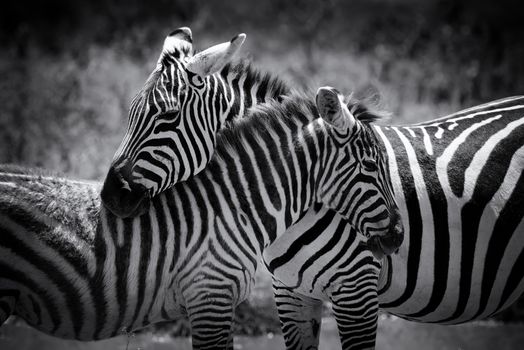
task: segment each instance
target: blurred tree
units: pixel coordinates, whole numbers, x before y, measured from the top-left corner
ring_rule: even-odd
[[[521,39],[524,28],[524,14],[522,1],[514,0],[465,0],[461,1],[445,0],[439,0],[435,6],[433,21],[441,22],[438,27],[445,29],[439,32],[447,38],[432,38],[432,41],[439,42],[443,45],[442,50],[449,60],[456,60],[452,66],[461,68],[455,72],[458,78],[468,81],[461,91],[471,94],[463,98],[461,102],[466,99],[484,100],[490,98],[495,91],[497,95],[503,96],[508,91],[518,92],[520,84],[514,79],[508,77],[524,75],[524,46]]]
[[[320,37],[321,29],[331,25],[336,10],[341,0],[323,0],[319,1],[297,0],[285,1],[287,0],[270,0],[271,7],[279,9],[278,14],[281,23],[286,23],[294,32],[294,39],[303,46],[307,64],[304,68],[311,73],[316,71],[315,52],[315,47],[318,46],[318,41]]]
[[[26,45],[37,42],[41,47],[56,53],[62,50],[71,48],[71,39],[80,34],[83,42],[108,43],[136,27],[151,21],[162,22],[168,21],[188,23],[198,17],[199,11],[199,1],[183,0],[158,0],[145,2],[138,0],[93,0],[89,1],[75,0],[48,0],[44,1],[32,0],[8,0],[2,3],[2,10],[0,14],[0,43],[9,43],[16,42],[20,46]],[[80,43],[78,49],[83,47]]]

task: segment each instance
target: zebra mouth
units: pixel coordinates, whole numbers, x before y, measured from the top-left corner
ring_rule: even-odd
[[[149,209],[151,203],[151,199],[147,191],[142,196],[138,197],[131,192],[126,193],[122,192],[117,196],[109,197],[102,192],[101,196],[104,204],[107,209],[115,215],[121,218],[131,218],[138,217],[146,213]]]
[[[105,207],[113,214],[121,218],[129,218],[141,216],[148,211],[151,203],[151,196],[148,190],[143,186],[134,184],[130,187],[128,182],[124,181],[123,177],[118,173],[111,169],[106,178],[101,193],[101,199]]]

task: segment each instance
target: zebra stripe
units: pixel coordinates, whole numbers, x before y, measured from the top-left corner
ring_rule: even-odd
[[[413,126],[380,129],[379,134],[385,144],[389,157],[399,164],[390,171],[399,175],[392,177],[395,192],[403,196],[404,200],[397,199],[402,213],[406,214],[406,240],[399,256],[394,256],[388,269],[392,272],[392,284],[381,296],[384,308],[407,318],[438,323],[458,323],[489,316],[510,304],[522,293],[522,274],[516,272],[516,265],[524,247],[521,224],[523,215],[519,209],[523,201],[521,176],[524,165],[522,143],[524,132],[524,97],[516,97],[497,101],[430,122]],[[420,136],[425,133],[432,136],[425,143]]]
[[[471,108],[450,116],[427,122],[408,126],[375,127],[375,131],[380,137],[388,156],[389,168],[397,202],[400,206],[404,225],[409,233],[399,254],[383,260],[379,299],[383,308],[402,317],[425,322],[458,323],[491,315],[514,301],[522,292],[522,274],[517,267],[523,258],[521,240],[519,236],[521,220],[519,209],[520,202],[521,146],[519,128],[522,118],[522,97],[515,97]],[[273,252],[271,246],[264,251],[265,261],[276,278],[276,285],[297,286],[296,272],[305,266],[325,266],[329,268],[321,273],[332,274],[333,261],[320,256],[313,264],[310,259],[301,265],[296,261],[287,265],[308,241],[308,236],[296,236],[297,243],[289,243],[290,253]],[[312,334],[312,329],[300,329],[300,324],[288,325],[289,319],[284,318],[284,330],[289,330],[289,339],[298,339],[290,334]],[[352,229],[348,226],[344,228],[324,230],[320,236],[328,243],[332,240],[335,233]],[[209,114],[209,118],[217,120],[215,125],[222,125],[223,115]],[[281,286],[277,289],[277,303],[280,294],[290,296]],[[296,348],[307,347],[309,339],[301,343],[292,343]],[[278,155],[276,151],[263,148],[257,152]],[[309,292],[301,297],[295,300],[307,300]],[[178,148],[177,155],[190,153]],[[321,214],[312,224],[323,221]],[[236,119],[231,115],[227,115],[230,120]]]

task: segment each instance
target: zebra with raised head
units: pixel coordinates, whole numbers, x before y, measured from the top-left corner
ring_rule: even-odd
[[[0,173],[0,322],[14,312],[38,329],[57,336],[87,340],[106,338],[117,334],[123,329],[132,330],[150,323],[172,319],[182,312],[187,312],[191,323],[193,346],[200,349],[232,348],[231,324],[235,306],[247,297],[253,284],[255,271],[264,248],[270,245],[309,210],[315,211],[313,203],[319,203],[339,213],[356,226],[379,232],[392,230],[401,235],[397,222],[389,220],[368,221],[359,213],[365,204],[353,202],[361,192],[369,193],[367,206],[373,205],[376,213],[386,212],[397,217],[397,209],[384,177],[369,175],[365,162],[382,162],[371,127],[351,114],[335,90],[324,87],[317,95],[318,110],[310,98],[295,95],[261,105],[253,110],[234,127],[218,136],[216,155],[203,172],[151,199],[149,210],[140,217],[120,219],[102,206],[97,194],[99,186],[16,169],[4,168]],[[366,262],[361,269],[354,269],[351,277],[377,281],[378,264],[360,236],[351,237],[352,259]],[[120,204],[118,196],[123,182],[105,182],[106,203],[111,207]],[[356,291],[343,279],[329,286],[329,294],[351,298]],[[273,153],[262,156],[255,151],[261,146]],[[115,202],[110,201],[114,189]]]
[[[524,242],[521,224],[521,158],[523,111],[523,97],[515,97],[486,104],[440,119],[417,125],[374,127],[388,156],[388,167],[392,177],[396,199],[401,205],[402,215],[408,238],[398,253],[382,261],[379,297],[382,308],[401,317],[424,322],[447,323],[459,323],[488,316],[511,304],[523,291],[523,279],[519,269]],[[275,278],[275,289],[278,307],[288,348],[315,348],[318,344],[320,321],[320,300],[315,294],[317,280],[337,274],[336,263],[345,248],[344,241],[339,239],[345,233],[349,235],[352,229],[336,215],[321,210],[317,217],[305,218],[264,251],[264,260]],[[367,328],[364,333],[365,343],[355,345],[362,348],[373,344],[369,339],[374,337],[374,332]],[[169,149],[178,157],[190,157],[183,147]],[[164,187],[171,177],[164,173],[161,177]],[[208,120],[209,124],[222,125],[222,120]],[[353,104],[353,108],[362,110],[362,104]],[[144,140],[153,135],[135,135]],[[203,136],[194,134],[185,137],[196,138]],[[217,117],[211,114],[207,118]]]
[[[138,215],[145,210],[150,199],[173,184],[201,171],[211,155],[218,130],[242,116],[249,106],[268,98],[276,98],[291,91],[279,79],[266,75],[260,84],[260,74],[254,72],[247,64],[231,64],[231,46],[237,39],[233,39],[231,44],[223,44],[193,55],[191,31],[187,28],[180,28],[166,38],[159,63],[142,90],[133,101],[126,135],[115,155],[113,163],[106,178],[106,184],[101,193],[103,201],[108,203],[114,213],[123,217]],[[359,231],[372,236],[366,244],[377,257],[393,253],[400,245],[403,238],[399,216],[376,210],[381,208],[370,202],[369,193],[361,192],[353,199],[357,206],[366,209],[359,211]],[[370,148],[370,154],[363,164],[369,176],[387,177],[387,169],[383,160],[373,161],[379,152]],[[376,220],[393,221],[398,228],[390,231],[374,231],[369,228]],[[307,213],[316,221],[323,222],[322,217],[330,214],[323,210],[318,213],[314,211]],[[210,146],[208,153],[192,151],[195,143]],[[352,313],[346,310],[347,317],[361,319],[361,312]],[[352,332],[344,331],[343,337],[349,344]],[[366,116],[372,121],[376,116],[365,111],[360,116]],[[193,125],[196,119],[207,128],[201,129]],[[374,340],[374,329],[369,329],[369,338]],[[184,167],[186,163],[200,165],[197,167]],[[267,90],[268,86],[274,87],[262,95],[259,91]],[[114,184],[121,184],[116,194]],[[301,324],[293,321],[293,329]],[[107,188],[112,189],[107,200]],[[210,68],[203,67],[201,62],[205,62]],[[372,318],[377,315],[371,311]],[[376,326],[376,317],[372,323]]]

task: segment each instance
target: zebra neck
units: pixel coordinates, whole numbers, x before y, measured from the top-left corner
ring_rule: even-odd
[[[244,161],[234,164],[241,169],[235,170],[229,165],[212,163],[203,174],[209,176],[198,176],[176,186],[172,190],[173,199],[167,199],[171,203],[177,203],[176,218],[172,218],[176,222],[192,216],[191,223],[195,220],[210,220],[210,225],[219,226],[232,233],[242,232],[239,239],[246,239],[249,244],[257,245],[257,254],[270,244],[289,227],[298,220],[313,203],[315,193],[310,190],[315,182],[312,176],[306,176],[302,178],[292,172],[288,175],[271,172],[271,166],[257,167],[250,162]],[[212,227],[208,227],[210,231],[201,233],[214,235]],[[189,228],[189,225],[180,225],[184,228]],[[181,232],[182,236],[191,232]]]
[[[307,157],[304,151],[298,153],[292,135],[288,141],[283,136],[279,139],[276,135],[284,135],[284,132],[271,133],[267,130],[259,136],[245,138],[233,148],[226,147],[227,151],[219,150],[203,172],[173,187],[171,192],[176,198],[175,202],[179,203],[180,208],[193,211],[196,218],[206,209],[210,216],[230,226],[234,230],[238,228],[246,232],[251,232],[261,249],[273,241],[299,218],[312,204],[316,197],[316,189],[320,163],[323,157],[311,154]],[[195,200],[189,201],[189,195]]]

